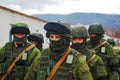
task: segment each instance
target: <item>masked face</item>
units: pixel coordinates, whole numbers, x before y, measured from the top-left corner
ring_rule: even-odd
[[[79,51],[80,50],[84,48],[85,46],[85,39],[83,38],[74,38],[72,39],[72,43],[71,47],[74,48],[74,49]]]
[[[15,33],[14,36],[14,41],[19,44],[20,44],[26,41],[27,37],[26,34],[19,33]]]
[[[50,43],[50,48],[53,50],[60,50],[58,49],[62,48],[64,42],[63,41],[61,38],[62,37],[58,34],[51,34],[49,35]]]
[[[62,48],[63,46],[64,48],[64,44],[63,40],[56,41],[50,40],[50,46],[52,49],[53,50],[58,50]]]
[[[92,44],[96,44],[99,43],[103,36],[101,35],[94,34],[90,34],[90,40]]]

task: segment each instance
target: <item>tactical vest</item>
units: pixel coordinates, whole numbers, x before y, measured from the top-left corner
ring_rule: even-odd
[[[54,76],[52,80],[74,80],[73,77],[72,72],[72,68],[75,63],[76,59],[75,56],[76,58],[75,53],[73,49],[71,51],[63,62],[58,69]],[[49,57],[51,56],[48,54],[50,54],[50,50],[48,49],[44,50],[44,51],[41,57],[40,66],[40,72],[42,72],[38,75],[41,76],[39,80],[46,80],[47,76],[51,73],[50,72],[54,66],[52,66],[51,67],[50,62],[52,65],[51,60],[56,63],[58,62],[53,59]]]
[[[17,62],[16,62],[15,66],[7,77],[7,79],[5,80],[23,80],[28,67],[30,65],[31,61],[29,57],[31,50],[27,52],[26,59],[23,59],[23,55],[22,58]],[[27,47],[31,44],[26,44],[25,46],[18,49],[18,47],[15,47],[11,44],[13,43],[7,43],[5,46],[5,50],[3,62],[2,64],[1,62],[2,66],[1,64],[2,68],[2,72],[4,75],[7,69],[13,61],[17,55]]]

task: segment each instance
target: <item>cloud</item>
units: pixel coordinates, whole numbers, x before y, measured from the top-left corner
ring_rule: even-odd
[[[23,12],[27,14],[33,14],[42,13],[40,14],[49,13],[65,14],[76,12],[91,12],[104,13],[113,14],[111,13],[116,14],[120,14],[120,4],[119,6],[120,0],[2,0],[0,3],[0,5],[2,5],[10,8],[16,10]]]
[[[39,13],[42,9],[43,10],[48,6],[59,6],[59,1],[55,0],[14,0],[16,1],[12,0],[5,0],[1,1],[0,5],[10,8],[16,10],[21,11],[26,13],[32,11],[33,11],[33,14],[35,10],[35,13]]]
[[[21,7],[21,9],[43,9],[46,5],[50,5],[59,4],[56,0],[14,0],[16,1],[12,0],[5,0],[1,1],[2,5],[12,4],[10,5],[14,4],[12,5],[20,5]]]

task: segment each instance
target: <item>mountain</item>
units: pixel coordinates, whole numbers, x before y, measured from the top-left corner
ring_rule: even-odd
[[[74,24],[78,24],[89,25],[93,23],[101,23],[104,27],[105,30],[108,35],[116,37],[116,34],[119,38],[120,36],[120,15],[112,14],[107,14],[93,13],[74,13],[70,14],[65,14],[67,15],[59,14],[37,14],[31,15],[42,19],[43,19],[47,21],[60,21],[67,22],[74,25]]]
[[[112,28],[120,28],[120,15],[111,14],[107,14],[93,13],[74,13],[65,15],[61,14],[37,14],[31,15],[48,21],[61,21],[68,22],[72,24],[76,24],[79,23],[84,25],[88,25],[92,23],[100,23],[104,25],[105,27]]]

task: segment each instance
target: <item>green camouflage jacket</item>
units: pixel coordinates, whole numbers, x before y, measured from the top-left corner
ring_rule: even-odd
[[[37,71],[39,70],[39,64],[41,53],[38,49],[38,48],[35,47],[33,48],[24,54],[23,55],[20,60],[16,62],[14,67],[9,74],[6,79],[7,80],[36,80],[37,76],[36,78]],[[1,78],[6,72],[6,71],[10,65],[19,53],[20,53],[30,45],[32,44],[26,43],[25,44],[25,45],[21,47],[15,47],[12,42],[9,42],[5,44],[0,50],[0,80]]]
[[[118,68],[119,60],[115,51],[112,46],[109,46],[111,45],[107,42],[105,40],[105,43],[103,39],[101,42],[101,43],[104,42],[104,44],[103,44],[99,47],[95,49],[95,50],[98,56],[99,55],[101,57],[104,62],[106,66],[106,68],[108,75],[108,80],[119,80],[119,77],[117,69]],[[88,43],[88,48],[91,49],[92,49],[99,45],[99,44],[94,47],[93,48],[90,42],[91,41],[88,41],[87,45]]]
[[[93,80],[92,76],[89,70],[89,68],[84,57],[81,55],[80,54],[80,53],[73,49],[72,49],[63,62],[59,67],[57,71],[53,77],[52,80]],[[52,54],[54,54],[48,47],[47,49],[45,49],[41,57],[40,69],[39,73],[38,77],[39,75],[39,79],[37,80],[46,80],[47,76],[51,73],[50,72],[59,59],[64,53],[64,52],[60,54],[59,53],[56,57]],[[58,53],[54,53],[56,54]]]

